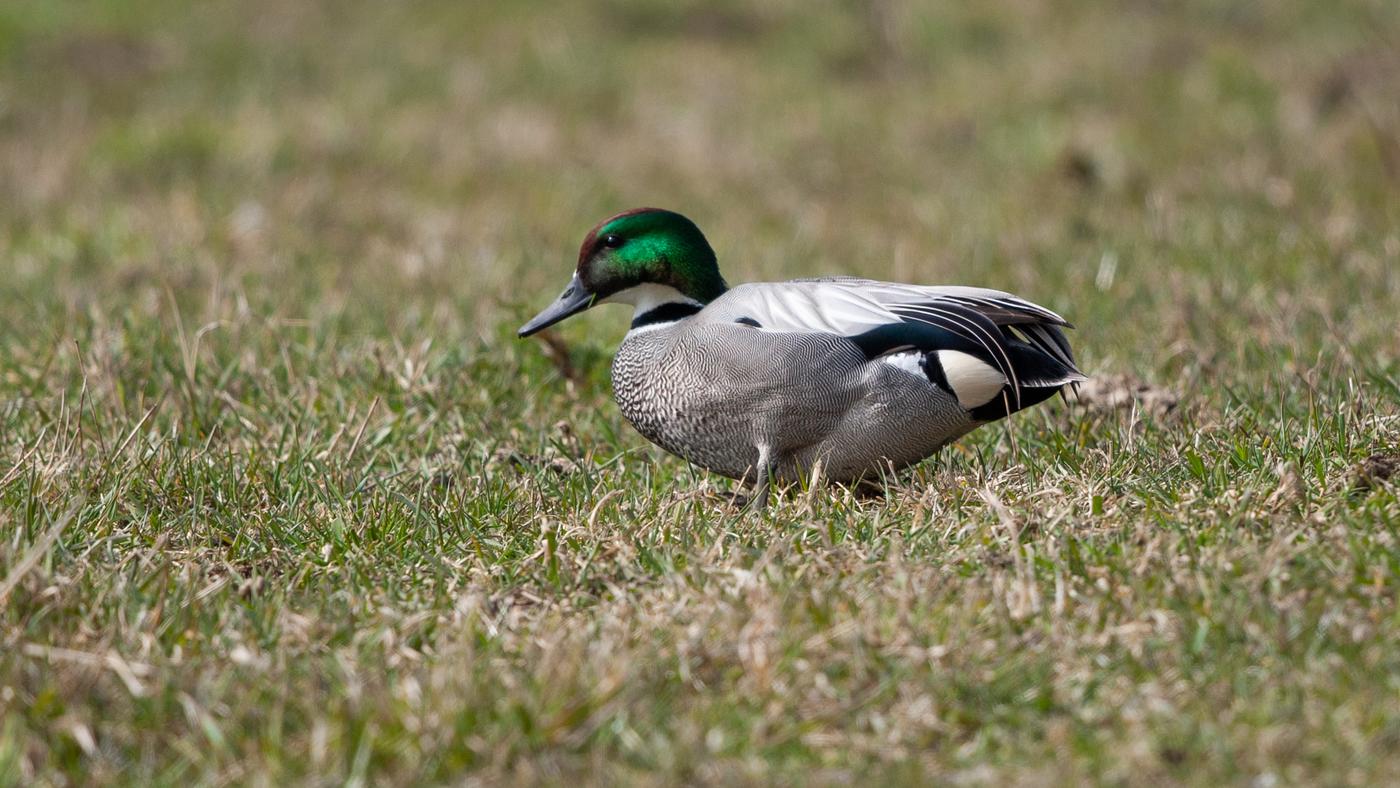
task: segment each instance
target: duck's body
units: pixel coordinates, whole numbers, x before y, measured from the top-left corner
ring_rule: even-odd
[[[998,291],[960,287],[927,287],[843,278],[724,286],[707,243],[688,220],[669,212],[644,209],[608,219],[586,238],[575,280],[556,304],[522,329],[522,336],[601,301],[633,304],[633,324],[612,364],[614,394],[624,416],[649,440],[703,468],[736,479],[793,481],[819,469],[828,480],[847,481],[915,464],[972,429],[1052,396],[1064,386],[1082,380],[1060,328],[1069,324],[1051,311]],[[635,259],[623,257],[630,243]],[[699,260],[685,264],[682,252]]]

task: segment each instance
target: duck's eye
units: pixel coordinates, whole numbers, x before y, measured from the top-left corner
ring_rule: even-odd
[[[622,237],[616,234],[606,234],[602,241],[604,246],[610,248],[617,248],[621,246],[623,242]]]

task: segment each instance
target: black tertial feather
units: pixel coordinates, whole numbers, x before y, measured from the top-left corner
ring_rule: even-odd
[[[942,329],[959,337],[974,349],[970,354],[988,363],[1008,380],[1013,411],[1021,409],[1019,374],[1005,347],[1005,334],[991,319],[970,306],[946,298],[922,303],[894,306],[890,310],[908,321],[916,321]],[[961,347],[941,347],[937,349],[954,349],[970,352]]]
[[[980,421],[996,420],[1040,402],[1082,378],[1059,326],[1066,323],[1052,313],[1019,303],[969,298],[944,298],[916,304],[899,304],[889,308],[903,320],[872,329],[850,338],[871,359],[911,349],[923,352],[921,365],[930,382],[956,397],[936,352],[950,349],[970,355],[1001,373],[1008,382],[1000,394],[987,403],[971,409],[969,415]]]
[[[996,367],[993,357],[982,344],[972,340],[963,335],[936,324],[925,322],[906,321],[883,325],[849,338],[861,349],[868,359],[872,359],[912,349],[927,353],[942,350],[955,350],[967,353]]]
[[[948,394],[956,400],[957,395],[948,380],[936,352],[929,352],[922,355],[920,364],[930,382]]]
[[[970,409],[970,416],[980,421],[995,421],[1019,410],[1033,406],[1053,396],[1065,386],[1084,379],[1078,370],[1040,347],[1014,338],[1008,338],[1005,346],[1013,364],[1018,370],[1020,382],[1019,397],[1019,406],[1012,408],[1013,400],[1008,396],[998,396],[983,405]]]

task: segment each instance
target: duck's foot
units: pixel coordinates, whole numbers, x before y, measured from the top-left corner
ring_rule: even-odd
[[[729,502],[737,508],[745,510],[760,511],[766,509],[769,499],[769,487],[766,485],[749,491],[735,490],[729,497]]]
[[[863,479],[851,486],[852,491],[858,499],[867,500],[879,500],[888,498],[888,491],[885,485],[880,482],[869,479]]]

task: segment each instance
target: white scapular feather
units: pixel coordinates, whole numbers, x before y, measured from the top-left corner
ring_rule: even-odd
[[[1055,312],[1014,295],[998,290],[977,287],[946,285],[917,285],[844,277],[833,277],[820,283],[845,288],[857,288],[866,296],[883,305],[890,306],[925,303],[932,301],[949,300],[981,305],[1024,314],[1062,326],[1067,322]]]
[[[888,324],[900,322],[900,318],[877,302],[846,286],[822,283],[802,283],[789,286],[741,286],[733,292],[745,315],[757,321],[765,330],[782,331],[823,332],[847,336],[853,336]]]
[[[942,367],[945,378],[962,406],[969,409],[984,405],[998,395],[1007,382],[1006,377],[993,367],[972,355],[954,350],[937,351],[937,358]]]
[[[820,280],[799,280],[781,283],[756,283],[737,286],[725,296],[729,310],[739,312],[758,321],[764,329],[779,331],[811,331],[853,336],[884,325],[900,322],[903,318],[892,310],[936,310],[939,304],[972,306],[981,305],[1015,312],[1061,325],[1064,320],[1054,312],[1004,292],[981,288],[958,286],[921,286],[839,277]],[[973,333],[983,333],[974,328],[969,328]]]

